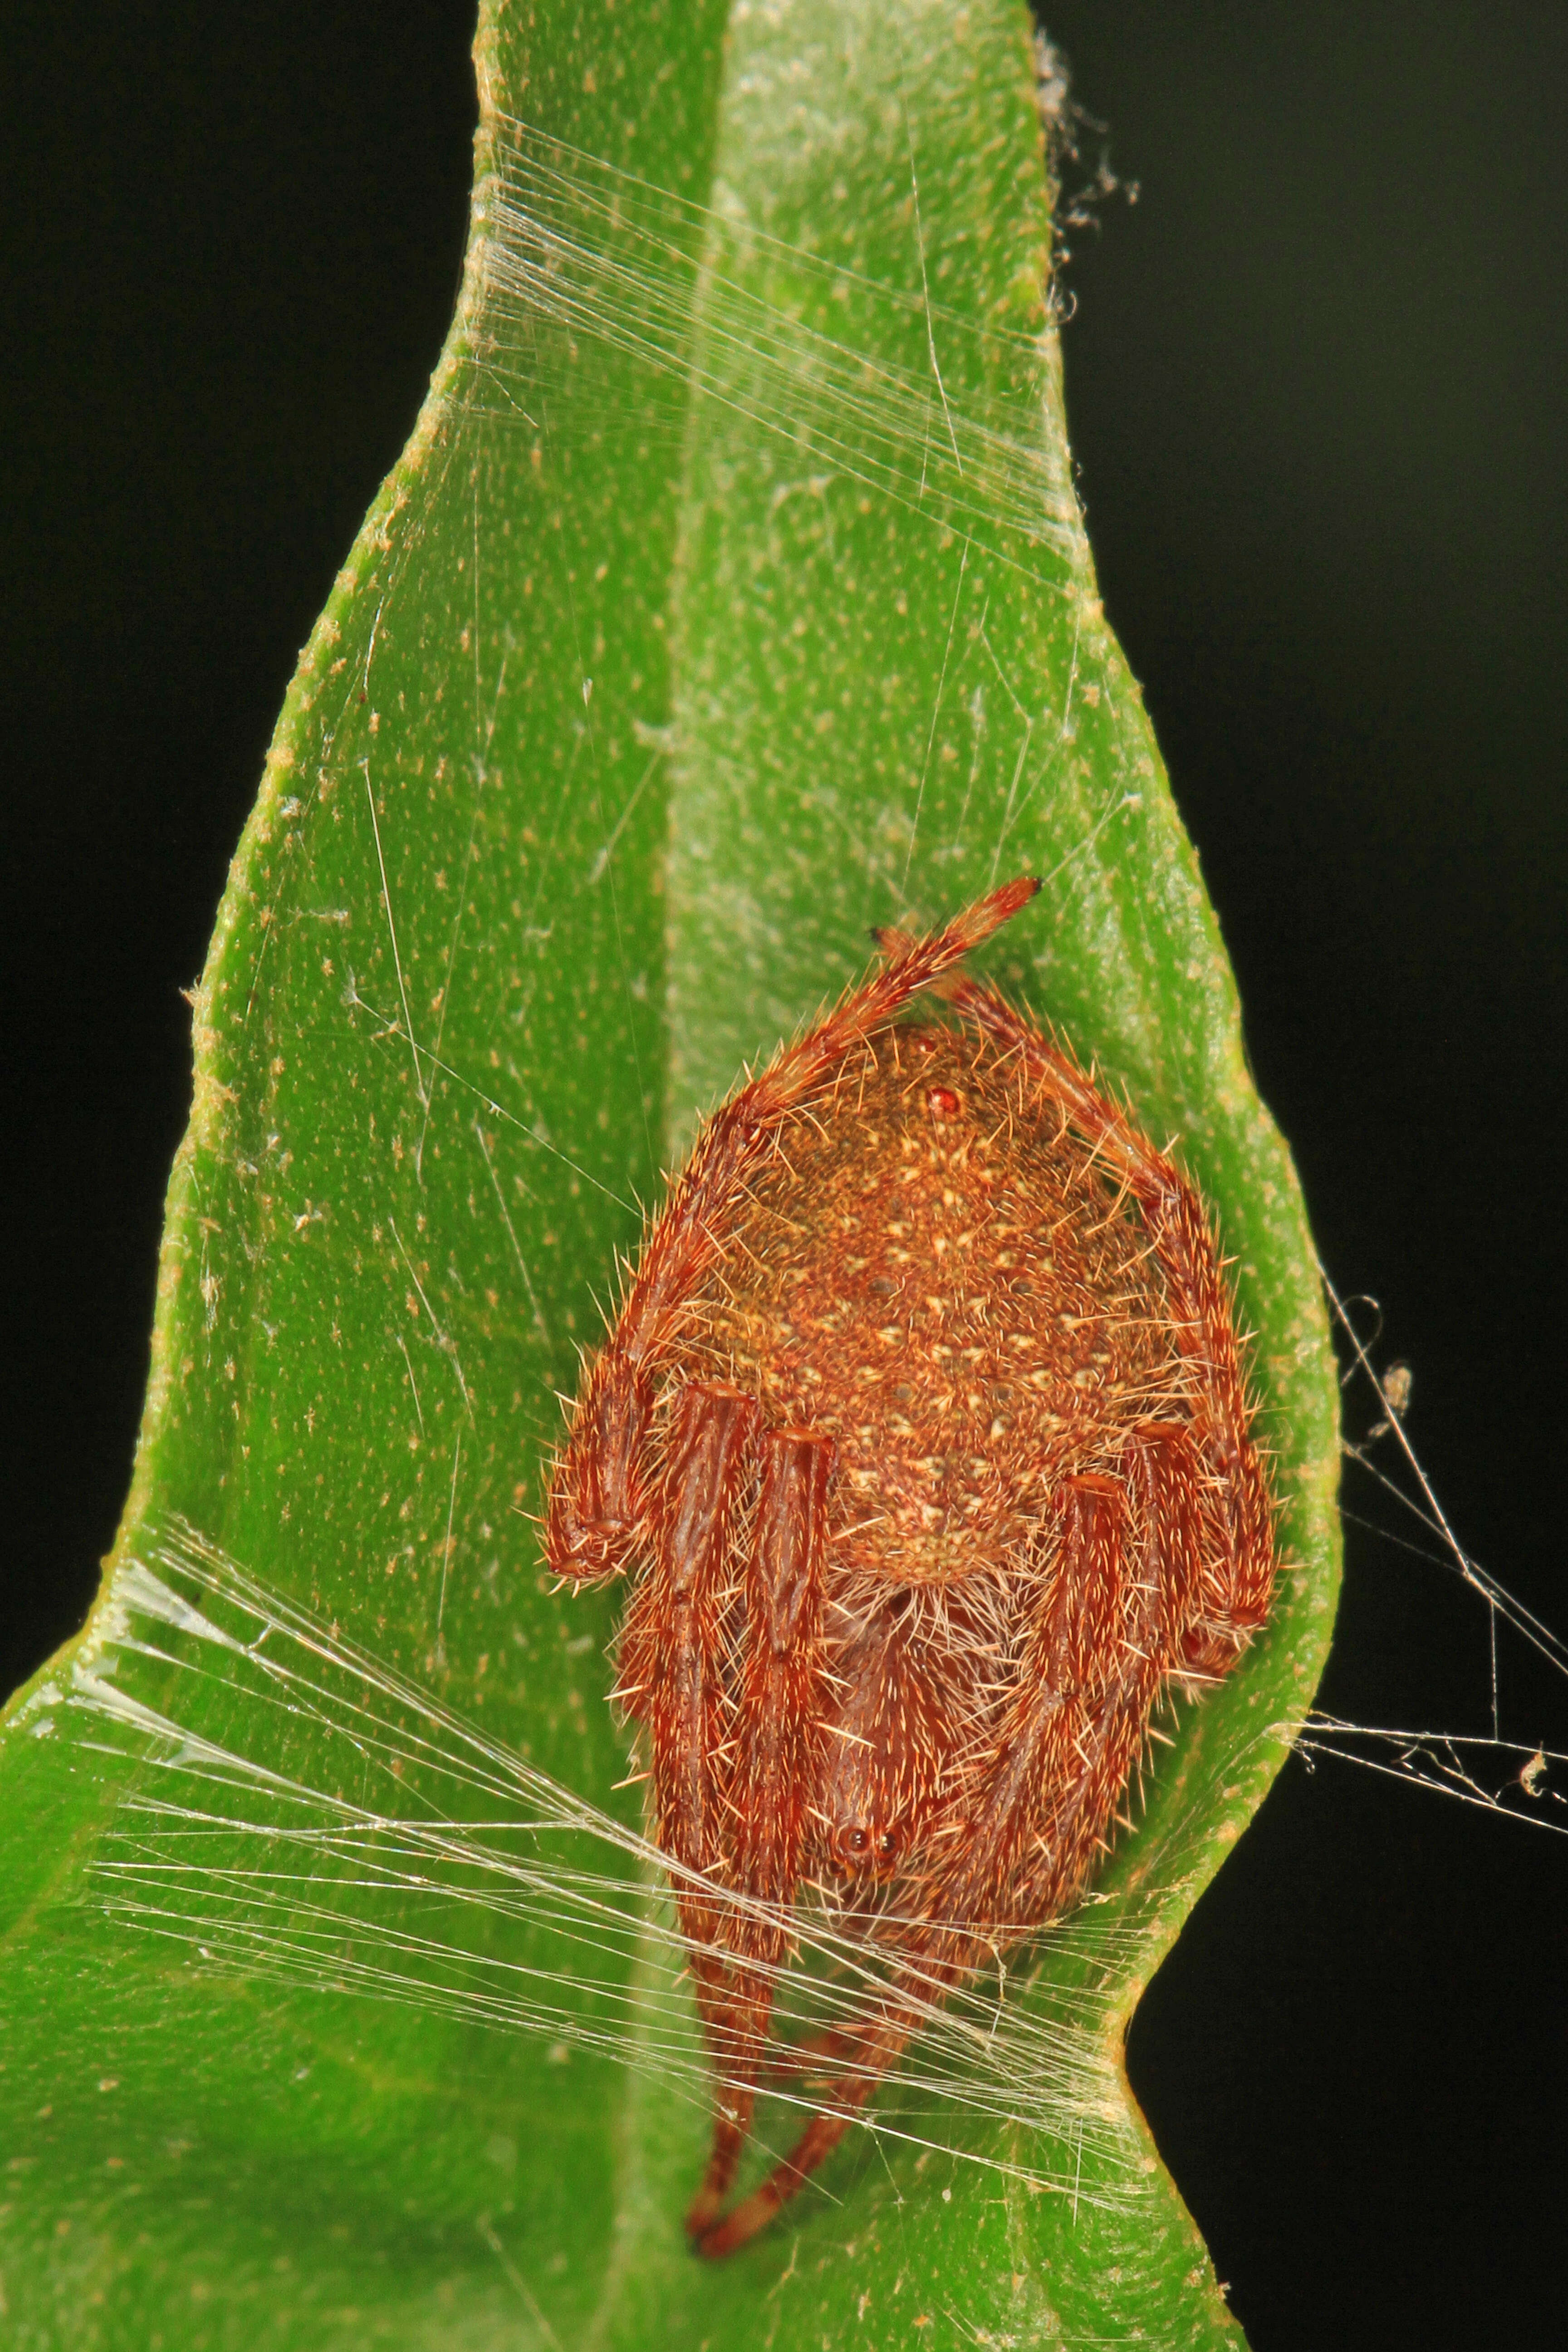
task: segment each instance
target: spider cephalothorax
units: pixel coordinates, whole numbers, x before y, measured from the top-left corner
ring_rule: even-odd
[[[1229,1297],[1206,1218],[1193,1189],[1064,1052],[958,965],[1038,887],[1008,884],[925,940],[882,933],[883,966],[709,1119],[647,1243],[608,1343],[587,1369],[551,1493],[545,1540],[550,1567],[574,1584],[629,1575],[616,1694],[647,1739],[657,1840],[669,1858],[702,2021],[720,2080],[711,2158],[687,2223],[703,2252],[721,2254],[752,2236],[830,2150],[904,2043],[916,2009],[1070,1901],[1103,1844],[1164,1682],[1222,1674],[1266,1615],[1274,1562],[1269,1500],[1249,1430]],[[834,2095],[763,2186],[721,2217],[769,2052],[772,1981],[788,1942],[789,1908],[805,1886],[841,1891],[889,1959],[889,1981],[831,2041]],[[962,1026],[897,1025],[895,1017],[921,989],[944,998]]]

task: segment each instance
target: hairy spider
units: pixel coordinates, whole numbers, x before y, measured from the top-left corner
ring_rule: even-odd
[[[574,1587],[628,1575],[615,1695],[646,1736],[656,1834],[669,1867],[716,2083],[712,2153],[686,2223],[702,2252],[723,2254],[753,2235],[832,2149],[931,2002],[1070,1902],[1104,1844],[1167,1678],[1199,1684],[1226,1672],[1266,1615],[1274,1566],[1270,1501],[1249,1428],[1230,1297],[1211,1230],[1194,1190],[1063,1050],[959,964],[1039,887],[1026,877],[996,890],[929,938],[878,933],[882,966],[709,1118],[646,1242],[608,1342],[586,1370],[549,1496],[547,1562]],[[886,1964],[858,2016],[816,2046],[839,2077],[788,2158],[724,2216],[761,2074],[781,2056],[769,2020],[794,1906],[809,1887],[837,1897]],[[920,990],[939,995],[963,1026],[895,1024]]]

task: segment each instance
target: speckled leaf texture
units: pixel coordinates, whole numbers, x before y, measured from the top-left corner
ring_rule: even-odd
[[[172,1176],[146,1419],[127,1517],[92,1621],[0,1724],[1,2279],[15,2347],[522,2346],[1238,2344],[1203,2248],[1126,2090],[1120,2051],[1136,1998],[1277,1771],[1322,1668],[1336,1595],[1336,1394],[1312,1254],[1288,1154],[1248,1081],[1231,976],[1137,691],[1100,612],[1065,443],[1037,63],[1022,0],[492,0],[477,38],[481,117],[468,267],[455,326],[413,438],[372,511],[300,665],[225,898],[195,1008],[194,1115]],[[105,1916],[94,1865],[138,1767],[72,1727],[72,1679],[95,1674],[203,1740],[309,1782],[342,1771],[308,1711],[266,1727],[211,1649],[150,1656],[127,1635],[126,1580],[176,1520],[569,1787],[635,1824],[638,1801],[605,1696],[614,1601],[553,1595],[526,1514],[616,1269],[700,1109],[863,966],[871,923],[933,918],[1026,869],[1047,887],[982,961],[1079,1046],[1202,1182],[1235,1264],[1286,1562],[1274,1622],[1228,1685],[1176,1714],[1100,1885],[1095,1944],[1050,1941],[1008,1994],[1029,2018],[1068,2021],[1103,2071],[1103,2114],[1068,2190],[1032,2183],[1026,2132],[921,2098],[928,2147],[858,2132],[786,2222],[720,2267],[692,2258],[679,2226],[706,2138],[703,2116],[631,2065],[408,2003],[203,1968],[200,1953]],[[590,2009],[637,1963],[603,1949],[552,1997]],[[526,1969],[533,1927],[490,1917],[471,1934]]]

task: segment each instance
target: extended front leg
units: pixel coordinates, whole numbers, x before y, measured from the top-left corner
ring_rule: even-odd
[[[727,2194],[751,2124],[758,2077],[763,2063],[775,1977],[788,1948],[786,1908],[794,1895],[805,1836],[807,1807],[818,1776],[824,1669],[822,1624],[826,1555],[827,1486],[834,1449],[831,1438],[807,1429],[767,1432],[754,1538],[746,1581],[746,1627],[734,1772],[729,1797],[737,1902],[725,1937],[735,1958],[726,1969],[709,2038],[719,2085],[710,2162],[686,2219],[689,2231],[700,2240]]]

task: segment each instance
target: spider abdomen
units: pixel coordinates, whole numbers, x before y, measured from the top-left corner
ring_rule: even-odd
[[[831,1553],[837,1571],[911,1585],[949,1585],[977,1575],[1016,1572],[1066,1474],[1116,1468],[1124,1433],[1143,1419],[1181,1409],[1188,1376],[1170,1338],[1163,1288],[1135,1209],[1117,1197],[1052,1109],[1031,1106],[1021,1076],[985,1045],[941,1028],[900,1028],[872,1042],[837,1078],[830,1102],[806,1105],[782,1133],[694,1309],[675,1376],[721,1379],[755,1396],[768,1424],[808,1423],[831,1433],[837,1446]]]

